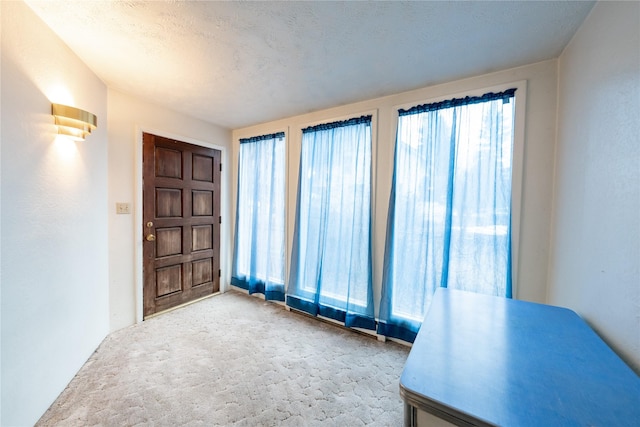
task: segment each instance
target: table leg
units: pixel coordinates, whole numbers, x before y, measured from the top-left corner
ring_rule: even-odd
[[[404,427],[416,427],[416,408],[411,405],[407,403],[405,403],[404,408]]]

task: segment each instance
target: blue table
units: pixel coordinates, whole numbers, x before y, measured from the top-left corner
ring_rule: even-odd
[[[400,392],[405,404],[405,425],[415,425],[418,408],[456,425],[503,426],[640,426],[640,379],[599,337],[575,312],[564,308],[441,288],[436,293],[409,355],[400,382]]]

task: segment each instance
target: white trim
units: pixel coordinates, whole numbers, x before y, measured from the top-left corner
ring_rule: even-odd
[[[221,164],[223,164],[223,173],[221,173],[221,200],[220,211],[222,216],[225,212],[231,212],[228,208],[226,200],[229,184],[226,178],[226,168],[230,167],[226,147],[214,144],[182,135],[178,135],[155,128],[136,124],[135,129],[135,151],[134,158],[135,164],[134,177],[135,181],[134,204],[134,274],[136,309],[136,323],[142,323],[144,310],[143,291],[144,280],[143,275],[143,181],[143,132],[188,143],[194,145],[214,149],[221,151]],[[229,247],[228,238],[224,238],[227,234],[220,227],[220,267],[221,271],[220,284],[220,293],[226,292],[228,288],[227,272],[226,270]],[[226,221],[223,215],[222,225],[231,224],[230,219]]]
[[[527,81],[524,80],[513,83],[512,87],[516,87],[515,98],[514,139],[512,158],[513,163],[512,168],[512,219],[511,228],[512,250],[512,295],[515,300],[518,296],[519,283],[518,276],[520,261],[519,254],[522,211],[522,199],[524,176],[524,163],[526,119],[526,113]]]

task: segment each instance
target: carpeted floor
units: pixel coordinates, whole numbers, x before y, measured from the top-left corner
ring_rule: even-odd
[[[385,343],[293,312],[287,312],[281,306],[232,291],[145,321],[109,335],[68,386],[38,422],[37,426],[125,426],[142,425],[165,426],[201,425],[242,426],[402,426],[403,404],[399,396],[399,379],[410,348],[390,342]]]

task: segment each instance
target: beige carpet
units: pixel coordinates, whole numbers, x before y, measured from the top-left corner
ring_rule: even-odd
[[[159,316],[109,335],[39,422],[37,426],[129,426],[138,425],[161,426],[230,426],[402,426],[403,404],[399,396],[399,379],[410,348],[389,342],[384,343],[294,312],[288,312],[278,305],[232,291]]]

